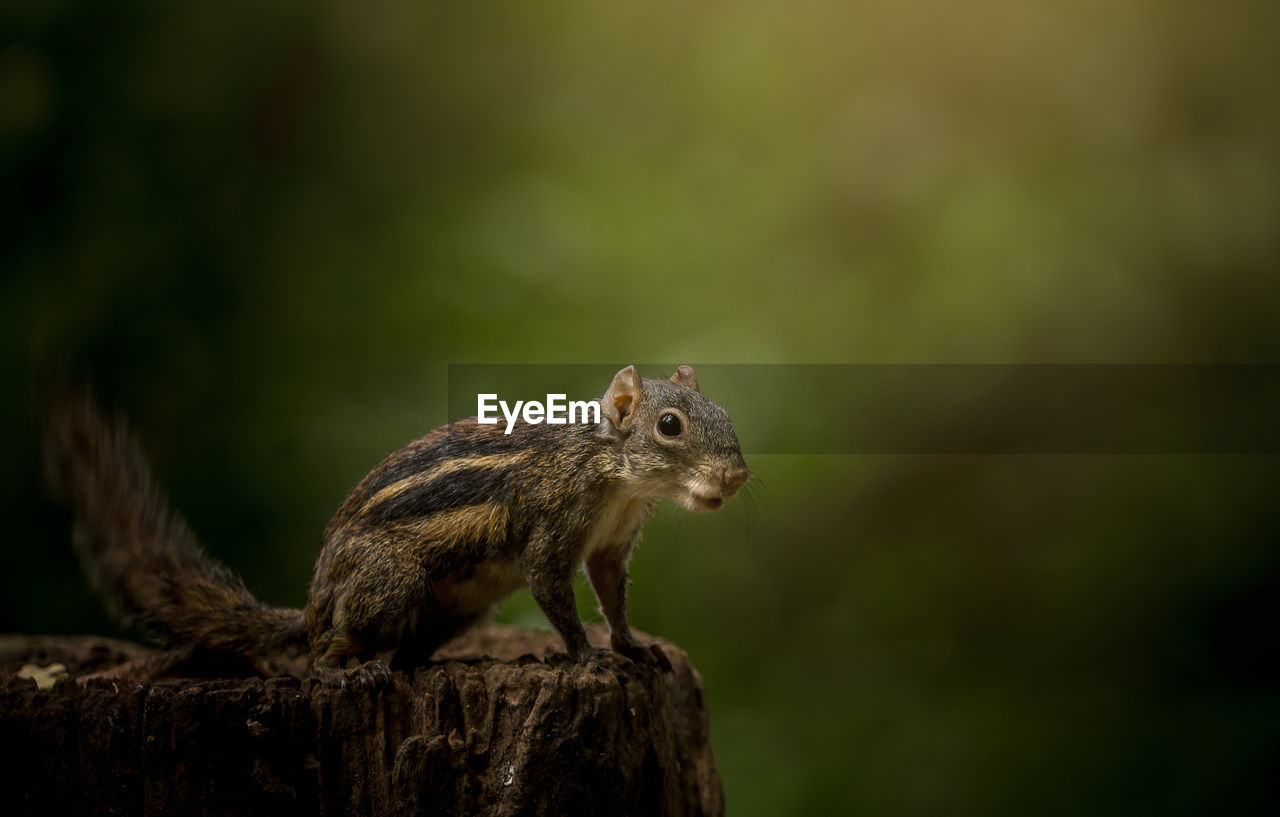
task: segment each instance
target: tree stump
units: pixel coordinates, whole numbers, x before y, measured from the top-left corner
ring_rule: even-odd
[[[8,637],[0,640],[0,806],[4,814],[181,815],[718,815],[723,813],[722,790],[708,741],[708,719],[701,680],[683,650],[661,641],[674,667],[584,667],[567,662],[553,634],[488,625],[442,648],[435,663],[409,674],[395,673],[391,686],[335,688],[288,678],[185,678],[143,683],[118,680],[61,678],[53,686],[15,675],[24,665],[64,664],[72,675],[106,668],[147,651],[134,645],[97,638]],[[596,629],[593,643],[606,640]]]

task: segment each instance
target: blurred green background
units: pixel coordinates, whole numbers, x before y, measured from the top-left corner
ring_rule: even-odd
[[[0,631],[115,633],[76,571],[64,515],[42,496],[35,439],[34,384],[49,369],[93,382],[101,398],[131,417],[171,495],[211,550],[268,601],[301,605],[322,529],[348,489],[388,451],[444,420],[448,363],[1276,362],[1280,216],[1280,5],[1263,1],[855,2],[569,3],[89,2],[12,0],[0,12],[0,229],[3,487],[10,522],[0,587]],[[799,456],[755,456],[755,498],[696,518],[666,506],[650,525],[634,563],[632,621],[685,646],[705,677],[716,753],[732,814],[1019,815],[1266,814],[1280,798],[1280,517],[1274,456]],[[788,405],[780,392],[770,416],[821,427],[859,422],[858,404]],[[539,621],[526,595],[503,609],[508,621]],[[733,413],[733,395],[702,384]]]

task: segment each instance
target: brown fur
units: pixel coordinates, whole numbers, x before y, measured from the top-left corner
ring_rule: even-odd
[[[692,369],[683,366],[670,381],[641,379],[632,366],[619,372],[603,398],[600,425],[517,424],[509,436],[502,425],[479,425],[473,417],[436,429],[391,454],[353,489],[326,529],[305,612],[265,606],[252,597],[237,578],[204,555],[180,518],[169,510],[124,428],[104,422],[87,400],[65,402],[51,414],[48,441],[50,477],[77,511],[82,556],[97,584],[112,595],[127,618],[149,626],[178,643],[257,656],[300,643],[304,630],[317,675],[334,681],[347,661],[391,655],[401,667],[425,662],[439,645],[468,626],[524,582],[577,661],[592,657],[573,599],[572,573],[584,564],[611,628],[613,647],[636,658],[651,655],[633,638],[626,619],[626,566],[640,530],[662,496],[699,511],[715,508],[749,477],[726,412],[699,393]],[[673,437],[658,431],[663,414],[680,417],[681,433]]]
[[[87,398],[69,398],[57,401],[47,417],[46,470],[54,490],[77,511],[74,540],[91,580],[125,622],[146,628],[167,642],[254,656],[268,656],[306,645],[302,611],[267,606],[258,601],[235,575],[212,560],[202,551],[182,518],[170,510],[165,497],[155,484],[135,443],[123,424],[105,421]]]

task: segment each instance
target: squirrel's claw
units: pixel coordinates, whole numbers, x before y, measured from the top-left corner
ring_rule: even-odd
[[[374,689],[391,687],[392,683],[392,671],[388,665],[379,660],[370,660],[348,670],[335,666],[316,666],[313,671],[313,679],[327,686],[343,689],[356,688]]]
[[[670,659],[658,643],[654,642],[647,645],[646,654],[646,663],[650,662],[665,671],[673,671],[673,665]]]
[[[614,654],[624,657],[631,662],[657,667],[668,672],[673,669],[672,663],[659,644],[655,642],[645,644],[633,639],[629,642],[620,642],[613,645]]]
[[[586,660],[579,662],[594,670],[626,671],[634,667],[634,663],[630,657],[611,649],[603,648],[592,648],[592,653]]]
[[[638,644],[636,650],[627,656],[634,661],[657,667],[665,671],[671,671],[673,667],[672,663],[659,644],[655,643]]]
[[[343,687],[372,688],[387,688],[392,686],[392,671],[388,665],[378,660],[370,660],[346,671],[343,677]]]

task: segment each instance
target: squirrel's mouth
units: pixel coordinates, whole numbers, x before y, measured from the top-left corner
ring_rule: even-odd
[[[704,496],[691,492],[688,494],[690,501],[689,510],[700,512],[708,512],[716,510],[722,506],[724,501],[722,497],[716,496]]]

